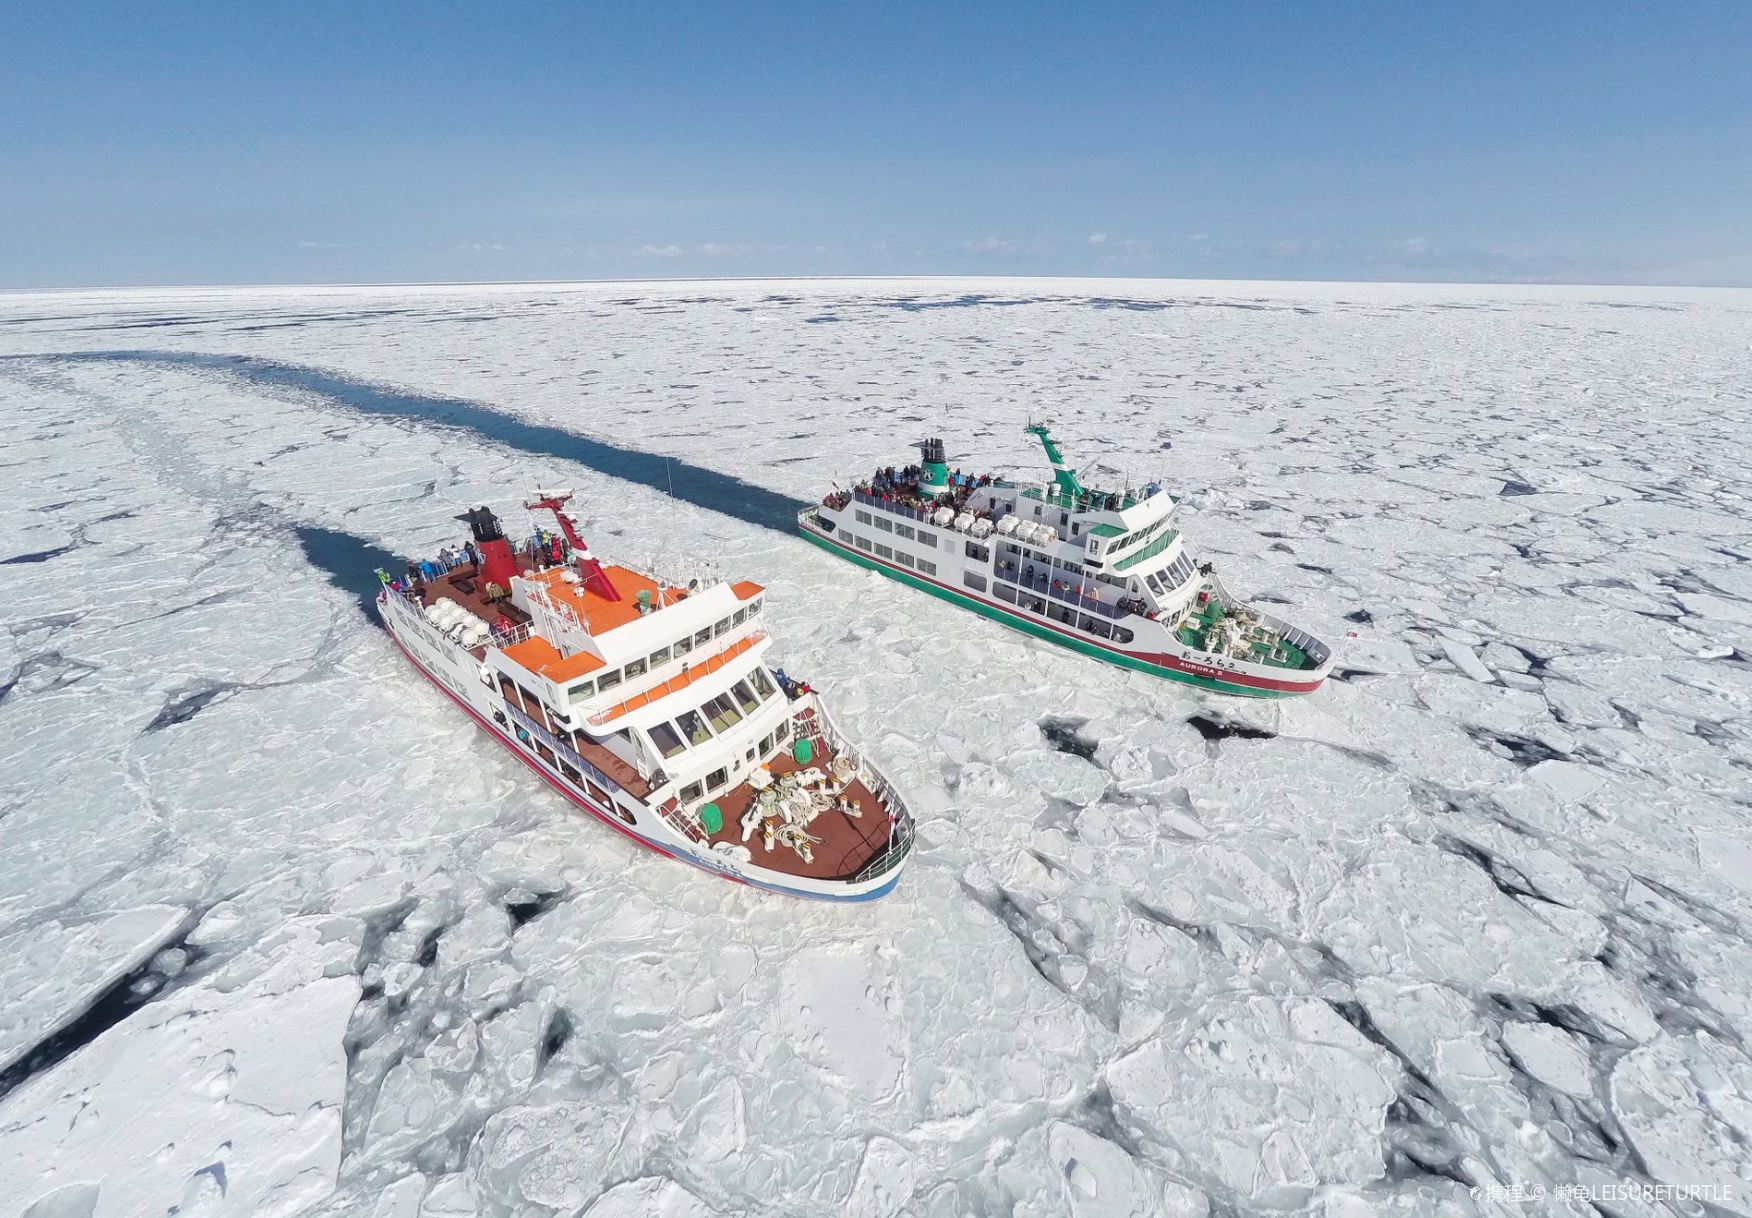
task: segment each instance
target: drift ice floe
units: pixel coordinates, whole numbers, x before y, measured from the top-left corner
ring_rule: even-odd
[[[884,776],[838,733],[813,690],[768,667],[763,587],[751,582],[725,583],[713,577],[668,580],[595,560],[565,507],[571,492],[540,492],[525,508],[552,510],[564,536],[534,539],[514,552],[493,512],[481,506],[466,513],[473,541],[435,561],[410,563],[406,579],[386,580],[377,602],[386,627],[409,660],[478,723],[570,801],[645,846],[730,879],[789,895],[831,900],[867,900],[893,889],[912,844],[912,818]]]
[[[941,439],[921,441],[922,461],[901,469],[889,467],[849,491],[838,488],[798,516],[804,537],[863,566],[1038,637],[1123,666],[1230,694],[1280,698],[1316,690],[1332,668],[1328,644],[1231,596],[1211,568],[1189,555],[1174,520],[1178,500],[1154,484],[1139,490],[1100,491],[1082,486],[1042,424],[1030,424],[1053,468],[1053,482],[1043,485],[949,473]]]

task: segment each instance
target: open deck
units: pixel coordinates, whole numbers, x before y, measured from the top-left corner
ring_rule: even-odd
[[[712,844],[733,843],[751,850],[754,864],[796,876],[818,879],[848,879],[888,848],[892,829],[887,807],[863,782],[854,778],[841,792],[858,806],[863,816],[855,819],[833,809],[820,813],[805,831],[812,837],[821,839],[812,846],[813,860],[806,863],[792,848],[776,843],[771,851],[765,850],[758,825],[745,843],[742,839],[741,819],[758,792],[745,782],[715,798],[724,820],[720,832],[701,836]],[[828,744],[817,731],[805,730],[801,734],[810,740],[814,755],[809,767],[800,766],[788,752],[782,752],[766,765],[775,779],[805,768],[819,767],[825,770],[834,757]],[[814,711],[803,712],[807,723]]]
[[[1303,650],[1260,624],[1248,629],[1245,635],[1249,650],[1248,659],[1255,663],[1295,670],[1315,667]],[[1175,632],[1177,638],[1183,645],[1198,651],[1211,651],[1212,629],[1225,614],[1224,605],[1213,595],[1203,607],[1195,607]]]

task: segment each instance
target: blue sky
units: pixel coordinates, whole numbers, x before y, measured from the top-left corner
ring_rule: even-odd
[[[761,3],[709,4],[10,4],[0,15],[0,286],[954,273],[1752,284],[1752,2],[1292,4]]]

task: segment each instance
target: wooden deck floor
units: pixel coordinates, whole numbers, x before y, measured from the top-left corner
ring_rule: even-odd
[[[776,843],[770,852],[764,848],[758,827],[746,843],[742,841],[741,818],[756,794],[745,782],[715,798],[723,817],[723,830],[709,837],[710,843],[730,842],[751,850],[755,864],[796,876],[820,879],[849,878],[888,846],[890,833],[889,814],[878,797],[856,779],[845,791],[863,812],[862,818],[853,818],[834,810],[823,812],[808,826],[807,833],[822,840],[812,847],[813,861],[807,863],[791,849]],[[783,752],[768,765],[775,777],[801,769],[788,752]],[[832,756],[819,737],[811,737],[815,755],[810,766],[825,766]]]

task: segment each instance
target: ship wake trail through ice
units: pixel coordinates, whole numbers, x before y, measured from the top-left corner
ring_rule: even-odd
[[[1102,491],[1083,486],[1043,424],[1030,424],[1052,468],[1052,482],[1039,485],[949,471],[942,439],[924,439],[918,464],[882,470],[850,491],[835,490],[797,516],[803,537],[844,558],[1037,637],[1122,666],[1229,694],[1263,697],[1295,696],[1316,690],[1332,669],[1329,644],[1233,596],[1208,564],[1195,561],[1175,524],[1178,500],[1154,483],[1140,490]]]
[[[601,562],[592,554],[567,506],[571,491],[543,491],[524,507],[553,513],[562,535],[541,532],[514,550],[492,510],[478,506],[464,515],[472,537],[459,549],[407,565],[406,577],[385,580],[376,602],[387,628],[408,659],[471,717],[565,797],[639,844],[729,879],[788,895],[839,901],[873,900],[894,888],[912,844],[912,817],[888,780],[839,733],[815,691],[767,665],[763,587],[751,582],[725,583],[711,576],[675,580]]]

